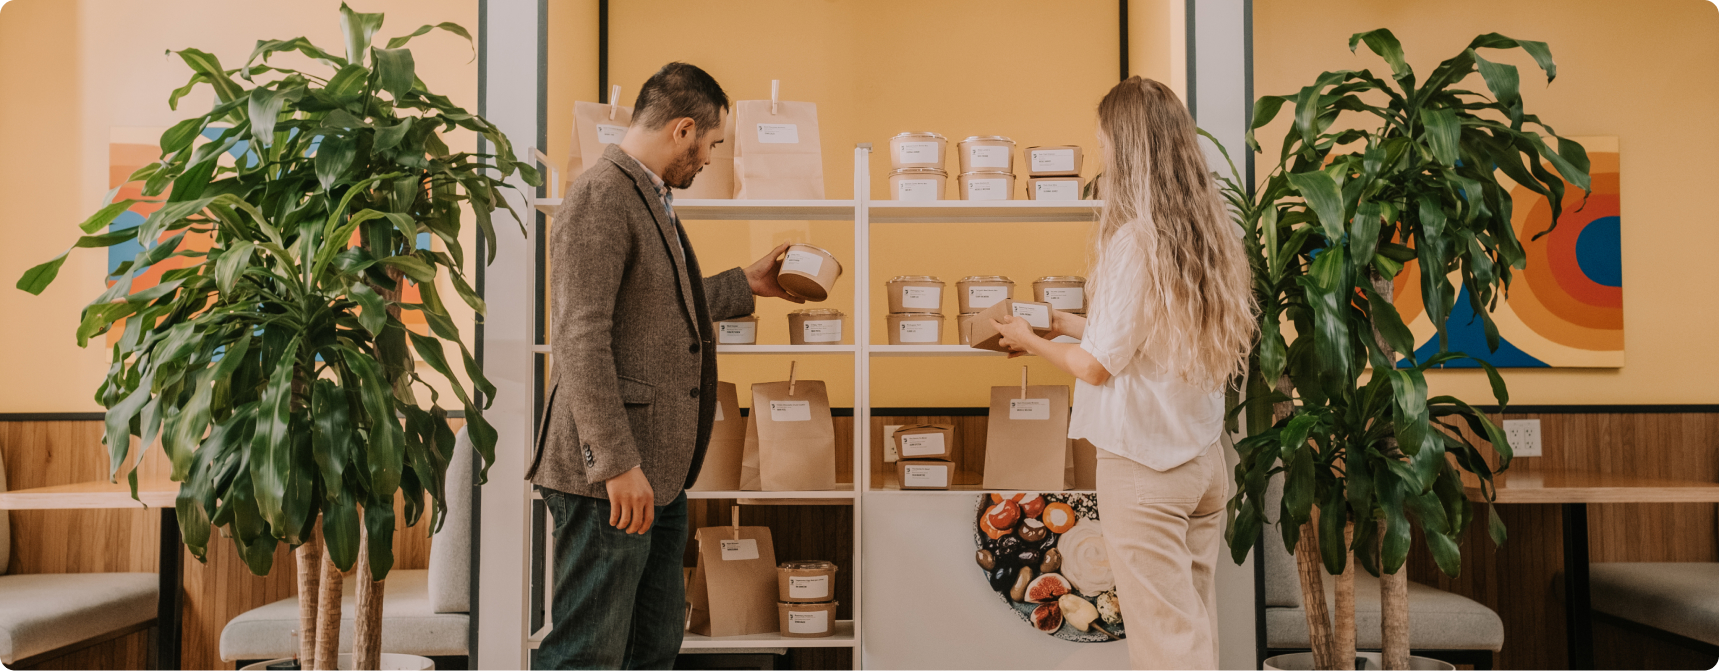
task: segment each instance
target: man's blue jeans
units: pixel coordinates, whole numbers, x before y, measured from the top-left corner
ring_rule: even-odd
[[[553,561],[552,630],[540,644],[534,666],[545,669],[672,669],[682,642],[686,615],[683,555],[688,532],[687,501],[684,492],[668,505],[656,507],[656,520],[645,534],[628,534],[610,525],[610,501],[542,488],[543,497],[553,518]]]

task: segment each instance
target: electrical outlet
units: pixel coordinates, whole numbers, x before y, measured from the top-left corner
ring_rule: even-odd
[[[1543,457],[1540,420],[1536,419],[1505,420],[1502,427],[1515,457]]]

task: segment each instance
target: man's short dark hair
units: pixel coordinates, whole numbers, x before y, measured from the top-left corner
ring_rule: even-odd
[[[633,122],[648,130],[657,130],[675,119],[692,118],[701,133],[719,126],[722,111],[728,108],[729,98],[714,78],[697,66],[680,62],[671,62],[647,79],[641,88],[634,106]]]

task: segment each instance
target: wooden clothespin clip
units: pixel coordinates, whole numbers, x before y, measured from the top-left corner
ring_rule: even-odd
[[[733,540],[740,540],[740,513],[738,505],[731,506],[731,531]]]
[[[621,90],[621,86],[617,84],[611,87],[609,98],[609,119],[613,120],[617,117],[619,99]]]
[[[1028,380],[1028,367],[1023,364],[1021,375],[1021,393],[1020,398],[1024,400],[1027,394]]]
[[[771,89],[771,114],[775,116],[778,112],[780,80],[772,80]]]
[[[790,371],[788,379],[789,385],[788,390],[788,394],[790,397],[794,396],[797,361],[791,361],[790,366]]]

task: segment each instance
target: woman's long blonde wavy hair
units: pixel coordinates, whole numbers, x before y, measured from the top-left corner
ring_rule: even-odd
[[[1162,83],[1136,76],[1119,83],[1104,97],[1098,108],[1099,128],[1107,144],[1099,194],[1104,201],[1093,246],[1093,268],[1103,268],[1106,261],[1144,263],[1146,313],[1144,349],[1166,374],[1199,388],[1215,390],[1242,372],[1257,331],[1256,307],[1250,284],[1250,271],[1240,233],[1228,214],[1198,143],[1195,123],[1175,93]],[[1104,273],[1097,271],[1089,290],[1095,297],[1114,288],[1105,285]],[[1117,238],[1126,229],[1133,234]]]

